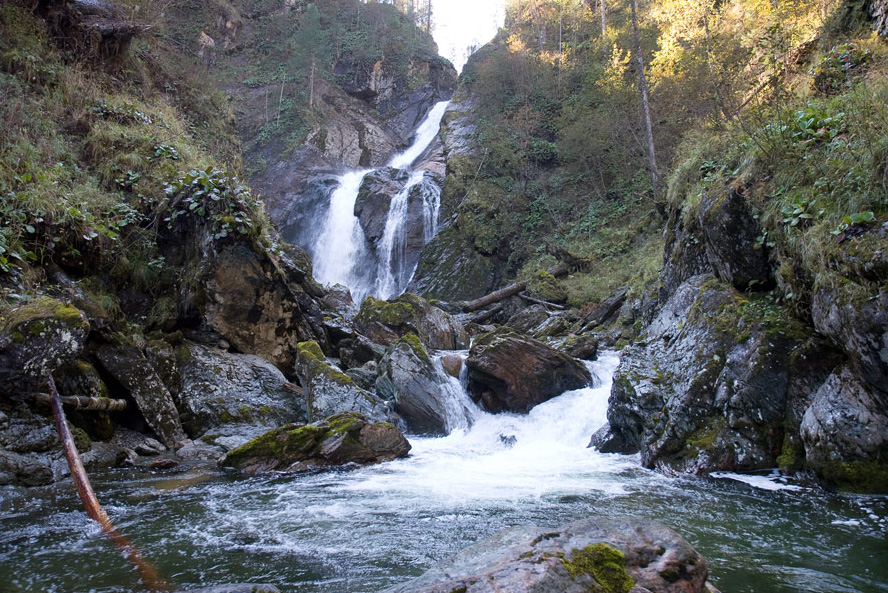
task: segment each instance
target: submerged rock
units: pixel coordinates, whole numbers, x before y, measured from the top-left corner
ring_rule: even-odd
[[[314,424],[304,425],[289,424],[268,432],[229,452],[221,461],[221,465],[238,469],[245,473],[257,473],[276,470],[296,472],[355,463],[364,465],[377,463],[407,456],[411,446],[394,425],[384,422],[371,423],[359,413],[341,413]]]
[[[495,413],[504,411],[526,413],[536,405],[569,390],[581,388],[591,382],[591,373],[579,361],[536,340],[516,333],[508,328],[500,328],[477,337],[472,346],[466,364],[468,368],[468,389],[473,398],[489,411]]]
[[[703,593],[707,591],[708,568],[705,560],[684,538],[665,526],[647,520],[621,518],[617,519],[586,519],[553,529],[530,526],[513,527],[471,546],[415,580],[387,589],[384,593],[549,593],[555,591],[570,593],[600,592],[605,593]]]

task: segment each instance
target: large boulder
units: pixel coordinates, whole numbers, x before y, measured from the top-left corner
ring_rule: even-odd
[[[387,167],[375,170],[365,176],[354,205],[354,213],[357,217],[367,240],[372,246],[376,246],[379,241],[383,236],[393,197],[399,193],[404,186],[409,176],[407,171]]]
[[[801,437],[804,443],[807,464],[829,485],[859,492],[888,493],[888,407],[885,400],[860,380],[849,367],[844,367],[831,375],[817,391],[810,406],[805,413],[801,425]]]
[[[609,401],[608,419],[613,439],[609,441],[597,434],[596,443],[602,451],[641,452],[641,464],[670,472],[705,473],[718,470],[739,471],[774,467],[788,438],[798,434],[798,409],[805,409],[810,391],[826,378],[838,359],[836,353],[809,328],[791,316],[768,295],[742,293],[710,276],[696,276],[677,288],[648,329],[643,341],[624,349]]]
[[[703,593],[707,591],[708,566],[705,560],[687,541],[671,529],[651,521],[630,518],[612,519],[597,518],[577,521],[555,529],[532,526],[513,527],[473,545],[414,580],[387,589],[385,593],[545,593],[556,591],[567,593]]]
[[[90,326],[83,312],[76,308],[49,297],[39,297],[16,307],[5,314],[0,326],[0,390],[7,399],[16,394],[45,385],[47,374],[76,359],[83,349],[85,340],[90,330]]]
[[[181,383],[175,395],[183,427],[192,439],[210,433],[227,435],[233,432],[232,425],[245,425],[251,429],[245,432],[256,434],[271,427],[305,420],[304,399],[276,366],[257,356],[233,353],[185,341],[175,349]],[[235,433],[242,434],[245,430],[237,429]]]
[[[445,435],[458,428],[465,428],[469,426],[470,413],[465,405],[460,405],[462,389],[445,371],[441,363],[431,358],[415,335],[408,334],[390,347],[379,366],[379,375],[376,381],[376,390],[380,397],[394,401],[395,410],[405,422],[410,433],[416,434]]]
[[[468,368],[468,389],[473,398],[489,411],[494,413],[504,411],[525,413],[535,406],[566,391],[583,387],[591,382],[591,375],[584,365],[575,359],[536,340],[519,334],[508,328],[500,328],[494,331],[478,336],[473,343],[466,364]]]
[[[394,299],[386,301],[369,297],[364,301],[358,314],[355,318],[355,325],[358,331],[374,342],[389,346],[408,333],[415,334],[426,347],[441,350],[465,348],[468,343],[468,337],[461,323],[451,316],[422,298],[410,293],[405,293]]]
[[[310,341],[298,344],[298,355],[296,363],[296,373],[305,391],[305,412],[310,422],[344,412],[360,412],[372,421],[388,420],[390,414],[384,403],[371,393],[357,386],[351,378],[328,362],[317,342]]]
[[[383,422],[371,423],[362,415],[355,413],[343,413],[309,425],[286,425],[268,432],[229,452],[220,463],[224,466],[236,468],[245,473],[258,473],[268,471],[284,471],[299,472],[321,467],[340,466],[352,463],[363,465],[377,463],[407,456],[411,446],[394,425]]]
[[[232,244],[209,252],[203,264],[200,285],[203,298],[196,303],[207,326],[217,332],[240,352],[257,355],[273,363],[285,373],[291,372],[295,361],[297,344],[307,340],[319,340],[326,348],[326,334],[323,328],[323,316],[312,295],[306,289],[314,291],[310,278],[310,263],[301,251],[293,249],[284,253],[276,263],[243,244]]]

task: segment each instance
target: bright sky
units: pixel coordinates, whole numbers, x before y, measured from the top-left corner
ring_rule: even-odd
[[[492,39],[503,22],[505,0],[433,0],[434,37],[439,47],[439,53],[453,63],[457,70],[461,70],[468,57],[470,47],[480,47]]]

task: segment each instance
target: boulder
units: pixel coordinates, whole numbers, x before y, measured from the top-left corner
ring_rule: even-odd
[[[829,485],[858,492],[888,494],[888,407],[846,366],[833,373],[817,391],[810,406],[805,413],[801,425],[801,437],[804,444],[808,466]]]
[[[33,390],[45,386],[47,374],[79,357],[90,327],[85,315],[78,309],[48,297],[39,297],[14,308],[5,315],[0,326],[0,392],[3,398],[10,398],[15,394]]]
[[[0,448],[0,486],[43,486],[51,483],[55,480],[51,465],[51,461],[48,457],[35,454],[25,454],[17,453]]]
[[[804,391],[824,380],[836,361],[835,352],[809,328],[795,319],[768,295],[742,293],[710,276],[696,276],[679,286],[647,330],[644,341],[625,348],[615,376],[608,409],[610,437],[596,436],[599,449],[626,453],[640,451],[642,465],[670,472],[705,473],[713,471],[744,471],[775,467],[787,435],[799,433],[789,411],[797,406],[793,398],[804,397]]]
[[[209,253],[203,267],[201,282],[203,297],[202,312],[206,325],[217,332],[240,352],[258,355],[274,364],[285,373],[290,373],[295,361],[297,343],[309,340],[319,340],[326,347],[326,334],[323,328],[323,315],[304,285],[310,287],[308,262],[298,266],[296,255],[305,256],[302,252],[292,250],[291,257],[283,257],[274,264],[244,244],[233,244]]]
[[[219,349],[188,342],[184,342],[176,349],[180,367],[181,385],[175,398],[177,402],[183,427],[192,439],[210,432],[214,434],[227,434],[232,432],[230,425],[237,424],[268,428],[305,420],[305,400],[274,365],[255,355],[229,353]]]
[[[458,428],[467,428],[470,424],[470,413],[465,405],[457,404],[463,399],[462,390],[445,371],[440,361],[432,360],[415,335],[409,333],[391,346],[379,366],[379,376],[376,381],[376,391],[383,398],[394,401],[395,410],[406,423],[408,431],[414,434],[445,435]]]
[[[129,394],[147,425],[167,447],[175,447],[187,439],[171,394],[151,364],[140,349],[120,337],[115,343],[103,345],[96,349],[95,355],[102,369],[112,377]]]
[[[526,413],[536,405],[569,390],[580,388],[590,383],[591,375],[586,367],[573,358],[538,341],[521,335],[508,328],[501,328],[480,336],[473,342],[466,364],[468,368],[468,389],[473,398],[489,411],[495,413],[504,411]]]
[[[296,363],[296,373],[305,391],[305,412],[309,421],[344,412],[360,412],[372,421],[387,420],[390,415],[384,403],[372,394],[358,387],[351,378],[327,361],[317,342],[311,341],[298,344],[298,355]]]
[[[406,334],[411,333],[419,337],[424,346],[433,349],[449,350],[464,348],[468,343],[468,337],[464,328],[453,316],[432,305],[427,300],[410,293],[406,293],[388,302],[370,297],[365,300],[355,320],[357,330],[375,343],[389,346]]]
[[[307,425],[286,425],[268,432],[229,452],[221,461],[221,465],[235,468],[245,473],[253,474],[268,471],[283,471],[300,472],[323,467],[340,466],[352,463],[363,465],[377,463],[407,456],[411,446],[398,429],[392,424],[383,422],[371,423],[359,413],[341,413],[319,422]]]
[[[703,557],[680,535],[659,523],[631,518],[596,518],[577,521],[555,529],[532,526],[511,527],[466,549],[416,579],[388,589],[384,593],[547,593],[555,591],[569,593],[601,592],[606,593],[707,593],[708,566]]]

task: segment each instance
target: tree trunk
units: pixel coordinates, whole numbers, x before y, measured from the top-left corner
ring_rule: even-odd
[[[634,43],[639,75],[639,84],[641,95],[646,137],[654,200],[656,201],[658,193],[659,175],[656,159],[652,128],[644,63],[644,59],[642,54],[637,21],[637,17],[636,0],[630,0],[632,22]]]
[[[125,400],[78,396],[58,397],[62,405],[71,409],[82,411],[114,412],[127,410],[127,401]],[[52,396],[42,393],[38,393],[34,395],[35,401],[38,405],[52,405]]]
[[[606,31],[606,9],[605,0],[600,0],[600,10],[601,26],[602,38],[604,38]]]
[[[463,312],[468,313],[473,312],[495,303],[499,302],[524,291],[527,287],[527,282],[519,282],[507,286],[499,290],[478,299],[464,303],[463,308]],[[550,269],[545,272],[552,276],[557,277],[566,276],[569,272],[569,267],[565,265]]]

